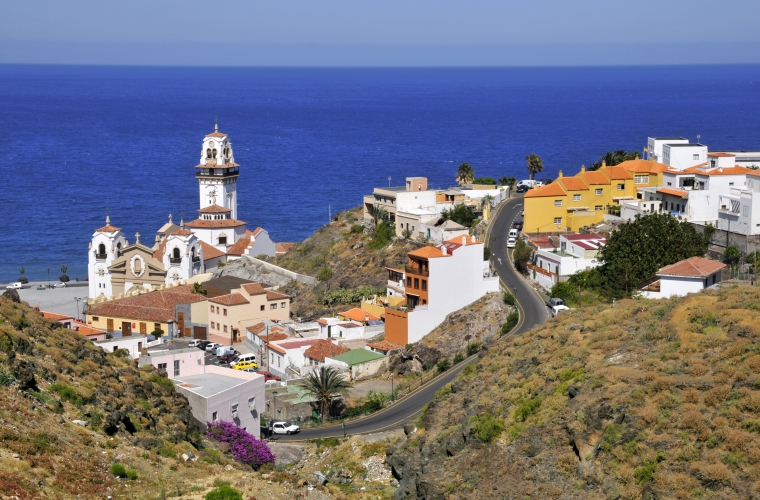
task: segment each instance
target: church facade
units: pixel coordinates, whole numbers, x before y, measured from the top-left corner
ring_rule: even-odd
[[[91,240],[88,264],[89,298],[110,300],[138,293],[181,284],[192,277],[218,265],[244,256],[275,255],[276,247],[266,231],[259,227],[249,231],[245,222],[237,219],[237,212],[239,165],[235,163],[231,142],[227,134],[220,132],[216,126],[214,131],[203,139],[200,163],[194,168],[199,185],[200,200],[197,219],[176,225],[169,214],[169,220],[157,233],[152,247],[141,243],[139,232],[135,236],[135,242],[131,246],[120,228],[111,225],[110,217],[106,217],[106,225],[95,230]]]

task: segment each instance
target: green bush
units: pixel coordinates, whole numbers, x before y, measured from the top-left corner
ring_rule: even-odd
[[[333,272],[330,268],[326,267],[322,267],[318,273],[317,279],[322,282],[328,281],[332,278],[333,274]]]
[[[514,420],[519,422],[523,422],[530,416],[536,413],[541,403],[541,399],[538,395],[535,398],[523,400],[515,411],[514,416]]]
[[[439,389],[435,394],[435,399],[438,399],[446,396],[447,395],[452,393],[452,388],[451,384],[446,384],[446,385]]]
[[[462,352],[457,352],[454,357],[453,359],[453,363],[456,364],[460,362],[466,358]]]
[[[496,186],[497,182],[494,178],[488,177],[481,177],[473,179],[472,184],[477,185],[491,185]]]
[[[135,469],[130,469],[126,471],[126,477],[131,480],[136,480],[137,478],[137,473]]]
[[[514,295],[510,292],[508,291],[504,291],[503,294],[503,302],[508,305],[514,306],[516,302]]]
[[[60,383],[53,383],[49,388],[50,391],[56,393],[62,400],[67,401],[73,405],[80,408],[83,403],[83,398],[78,394],[74,388],[66,384]]]
[[[363,233],[364,229],[364,226],[358,224],[351,226],[350,233],[353,234],[359,234]]]
[[[205,500],[243,500],[242,494],[228,484],[218,487],[206,494],[204,497]]]
[[[173,390],[174,386],[173,382],[169,379],[161,376],[157,374],[152,374],[149,378],[151,382],[157,386],[161,387],[165,387]]]
[[[122,348],[121,349],[117,349],[111,353],[113,356],[122,358],[126,358],[130,356],[130,353],[128,349]]]
[[[470,356],[477,353],[481,350],[482,346],[482,342],[478,341],[476,341],[468,344],[467,351],[467,355]]]
[[[115,463],[113,464],[112,464],[109,470],[111,474],[115,476],[116,477],[122,478],[126,478],[127,476],[127,471],[125,467],[121,464],[119,463]]]
[[[0,386],[7,386],[11,385],[15,382],[15,378],[13,376],[2,369],[0,369]]]
[[[451,364],[448,358],[442,358],[436,365],[437,368],[439,372],[444,372],[450,368]]]
[[[508,334],[517,324],[519,320],[519,313],[516,311],[512,311],[507,317],[505,322],[502,326],[501,331],[501,336]]]
[[[469,419],[469,423],[471,427],[470,431],[472,435],[486,443],[489,443],[498,438],[504,430],[504,425],[500,420],[489,413],[487,413],[482,416],[474,416]]]
[[[157,452],[160,456],[168,458],[176,458],[178,454],[178,451],[172,446],[166,446],[161,448],[157,451]]]

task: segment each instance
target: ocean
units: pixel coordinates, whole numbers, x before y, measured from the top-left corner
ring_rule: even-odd
[[[107,209],[113,224],[123,229],[131,243],[137,231],[150,243],[171,212],[175,221],[195,219],[198,206],[198,188],[194,173],[204,135],[213,131],[215,121],[230,136],[240,171],[238,216],[252,227],[263,226],[275,241],[300,241],[328,221],[329,214],[362,204],[362,196],[378,186],[403,184],[406,176],[427,176],[432,187],[452,186],[458,164],[471,162],[478,176],[527,178],[525,155],[535,153],[543,158],[545,169],[539,177],[555,177],[560,169],[570,176],[611,149],[642,150],[648,136],[681,136],[707,144],[712,151],[760,149],[760,66],[599,67],[595,68],[327,69],[28,66],[0,65],[0,125],[5,186],[0,190],[0,283],[16,280],[23,265],[30,280],[56,279],[63,264],[72,278],[86,279],[88,246],[93,230],[104,224]]]

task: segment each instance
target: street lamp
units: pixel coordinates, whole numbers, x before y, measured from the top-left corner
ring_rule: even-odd
[[[48,290],[50,287],[50,268],[47,269],[48,275]]]
[[[75,297],[74,298],[76,302],[76,318],[78,321],[80,316],[79,301],[83,298]]]
[[[394,377],[393,373],[390,374],[391,384],[391,400],[393,403],[394,399],[394,384],[393,386]]]

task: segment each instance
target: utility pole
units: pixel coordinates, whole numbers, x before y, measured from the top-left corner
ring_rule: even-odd
[[[265,358],[266,356],[267,366],[267,371],[269,371],[269,356],[268,352],[269,336],[269,326],[267,323],[266,328],[266,343],[264,353]],[[276,397],[276,393],[275,391],[275,395]]]
[[[74,298],[76,302],[76,318],[78,321],[80,316],[79,301],[82,300],[82,299],[78,297],[74,297]]]

